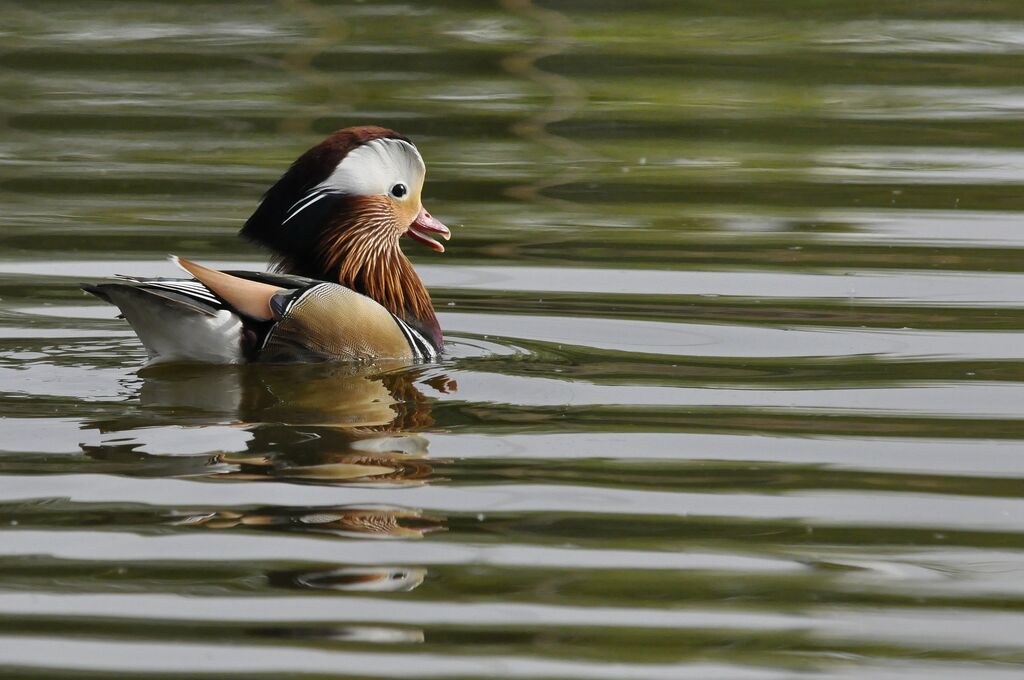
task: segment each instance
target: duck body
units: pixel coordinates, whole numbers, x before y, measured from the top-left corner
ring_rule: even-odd
[[[151,279],[124,277],[117,281],[95,285],[83,284],[85,290],[117,306],[145,344],[151,364],[186,361],[211,363],[348,361],[364,362],[382,359],[432,360],[438,357],[442,348],[434,346],[424,334],[370,298],[339,284],[295,276],[255,272],[218,272],[175,257],[175,262],[197,277],[192,279]]]
[[[242,235],[273,250],[278,272],[218,271],[177,257],[172,258],[192,279],[121,277],[115,281],[82,285],[83,289],[118,307],[148,350],[151,364],[183,361],[216,363],[341,361],[362,362],[383,359],[433,360],[443,351],[443,339],[428,293],[398,245],[398,238],[407,235],[441,253],[445,250],[431,235],[449,238],[448,229],[424,210],[419,200],[425,169],[418,152],[409,140],[387,129],[366,127],[341,130],[302,155],[268,192],[242,231]]]

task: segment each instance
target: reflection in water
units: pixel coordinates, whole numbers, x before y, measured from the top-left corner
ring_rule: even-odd
[[[251,634],[284,639],[307,639],[316,641],[355,642],[378,644],[398,644],[423,643],[425,638],[423,630],[412,628],[396,628],[377,626],[347,626],[313,627],[306,626],[295,628],[261,628],[252,630]]]
[[[216,473],[219,479],[227,478],[256,481],[270,479],[317,483],[341,483],[413,485],[427,483],[433,471],[432,463],[422,460],[426,455],[426,439],[413,435],[354,441],[352,448],[360,448],[360,444],[405,447],[411,444],[422,447],[421,451],[407,453],[395,450],[388,450],[363,453],[339,452],[321,452],[318,456],[319,462],[307,464],[296,464],[284,456],[253,456],[226,454],[217,457],[216,462],[224,464],[223,470]]]
[[[271,584],[280,587],[289,587],[307,589],[370,592],[409,592],[421,585],[426,575],[426,570],[421,568],[401,567],[347,567],[325,570],[306,570],[273,572],[268,575]]]
[[[552,150],[564,162],[552,165],[557,169],[554,176],[532,179],[531,183],[515,186],[507,191],[510,196],[524,200],[554,200],[544,194],[544,189],[574,182],[583,176],[578,166],[593,158],[593,152],[568,138],[553,133],[548,127],[558,122],[570,119],[582,109],[586,101],[586,92],[577,81],[537,67],[537,63],[543,59],[562,54],[565,50],[573,29],[567,15],[552,9],[538,7],[530,0],[503,0],[502,4],[511,12],[524,16],[534,23],[542,35],[523,52],[503,59],[503,66],[510,74],[535,82],[546,90],[551,98],[549,104],[514,124],[512,130],[525,139]]]
[[[436,461],[428,461],[428,440],[419,433],[434,424],[425,390],[446,393],[456,390],[456,383],[442,374],[427,375],[424,366],[378,365],[372,367],[320,364],[311,365],[219,367],[203,366],[171,366],[143,371],[139,412],[114,420],[89,423],[103,432],[127,435],[100,445],[81,445],[84,452],[108,471],[134,476],[175,477],[205,477],[216,480],[271,481],[311,484],[420,485],[437,479],[433,474]],[[366,539],[419,539],[428,533],[445,530],[444,518],[427,515],[416,509],[379,505],[364,506],[220,508],[174,514],[164,522],[180,529],[246,530],[254,529]],[[318,565],[305,569],[269,569],[264,574],[271,587],[303,590],[406,593],[423,584],[427,571],[415,566]],[[192,426],[236,424],[250,434],[242,450],[219,451],[197,455],[155,455],[139,450],[147,444],[133,439],[155,426],[182,423],[182,413]],[[380,643],[420,643],[425,637],[419,629],[342,626],[328,630],[303,631],[318,639]],[[278,631],[264,628],[259,634],[292,638],[300,633],[294,629]]]
[[[142,437],[147,428],[171,423],[197,426],[236,423],[250,434],[243,450],[220,451],[199,455],[153,455],[140,450],[146,443],[125,436],[99,445],[81,445],[92,459],[106,463],[105,471],[138,476],[199,476],[250,481],[271,480],[318,484],[356,483],[363,484],[420,485],[432,480],[436,461],[428,461],[428,439],[417,433],[433,426],[429,399],[422,390],[446,393],[456,390],[455,382],[442,374],[425,375],[426,367],[395,364],[356,366],[337,364],[226,367],[192,366],[160,367],[142,372],[141,410],[113,419],[89,423],[104,433],[129,431]]]
[[[139,397],[142,408],[152,413],[178,416],[183,412],[220,420],[227,416],[248,423],[305,424],[394,431],[425,429],[433,424],[428,401],[415,382],[423,375],[424,368],[396,362],[381,362],[368,366],[339,364],[219,366],[188,366],[154,367],[141,372],[144,382]],[[446,377],[436,377],[421,382],[443,393],[454,391],[456,385]]]
[[[260,528],[293,532],[313,532],[358,538],[385,538],[396,539],[421,538],[427,533],[444,530],[443,518],[424,514],[418,509],[382,506],[348,506],[305,508],[274,506],[244,510],[226,510],[200,513],[176,519],[171,523],[176,525],[203,526],[215,529],[230,529],[239,527]]]

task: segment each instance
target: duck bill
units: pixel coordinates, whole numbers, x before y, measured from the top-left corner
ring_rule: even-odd
[[[431,236],[439,236],[445,240],[449,240],[451,235],[449,229],[441,222],[429,214],[425,209],[421,207],[417,216],[408,228],[407,235],[439,253],[444,253],[445,247]]]

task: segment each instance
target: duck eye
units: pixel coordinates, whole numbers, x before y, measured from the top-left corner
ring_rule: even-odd
[[[407,188],[404,184],[400,183],[395,185],[391,189],[391,194],[396,198],[400,198],[404,197],[407,193]]]

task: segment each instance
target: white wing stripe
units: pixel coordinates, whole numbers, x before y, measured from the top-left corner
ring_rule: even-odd
[[[200,283],[196,281],[183,281],[179,282],[167,281],[145,281],[140,282],[145,286],[172,291],[180,294],[217,305],[223,305],[222,301]]]
[[[182,293],[183,294],[196,297],[216,300],[216,297],[209,292],[186,288],[180,288],[169,286],[158,285],[153,287]]]
[[[198,289],[193,287],[177,286],[160,283],[148,284],[153,287],[179,292],[192,296],[216,299],[214,295],[209,290],[203,289]]]

